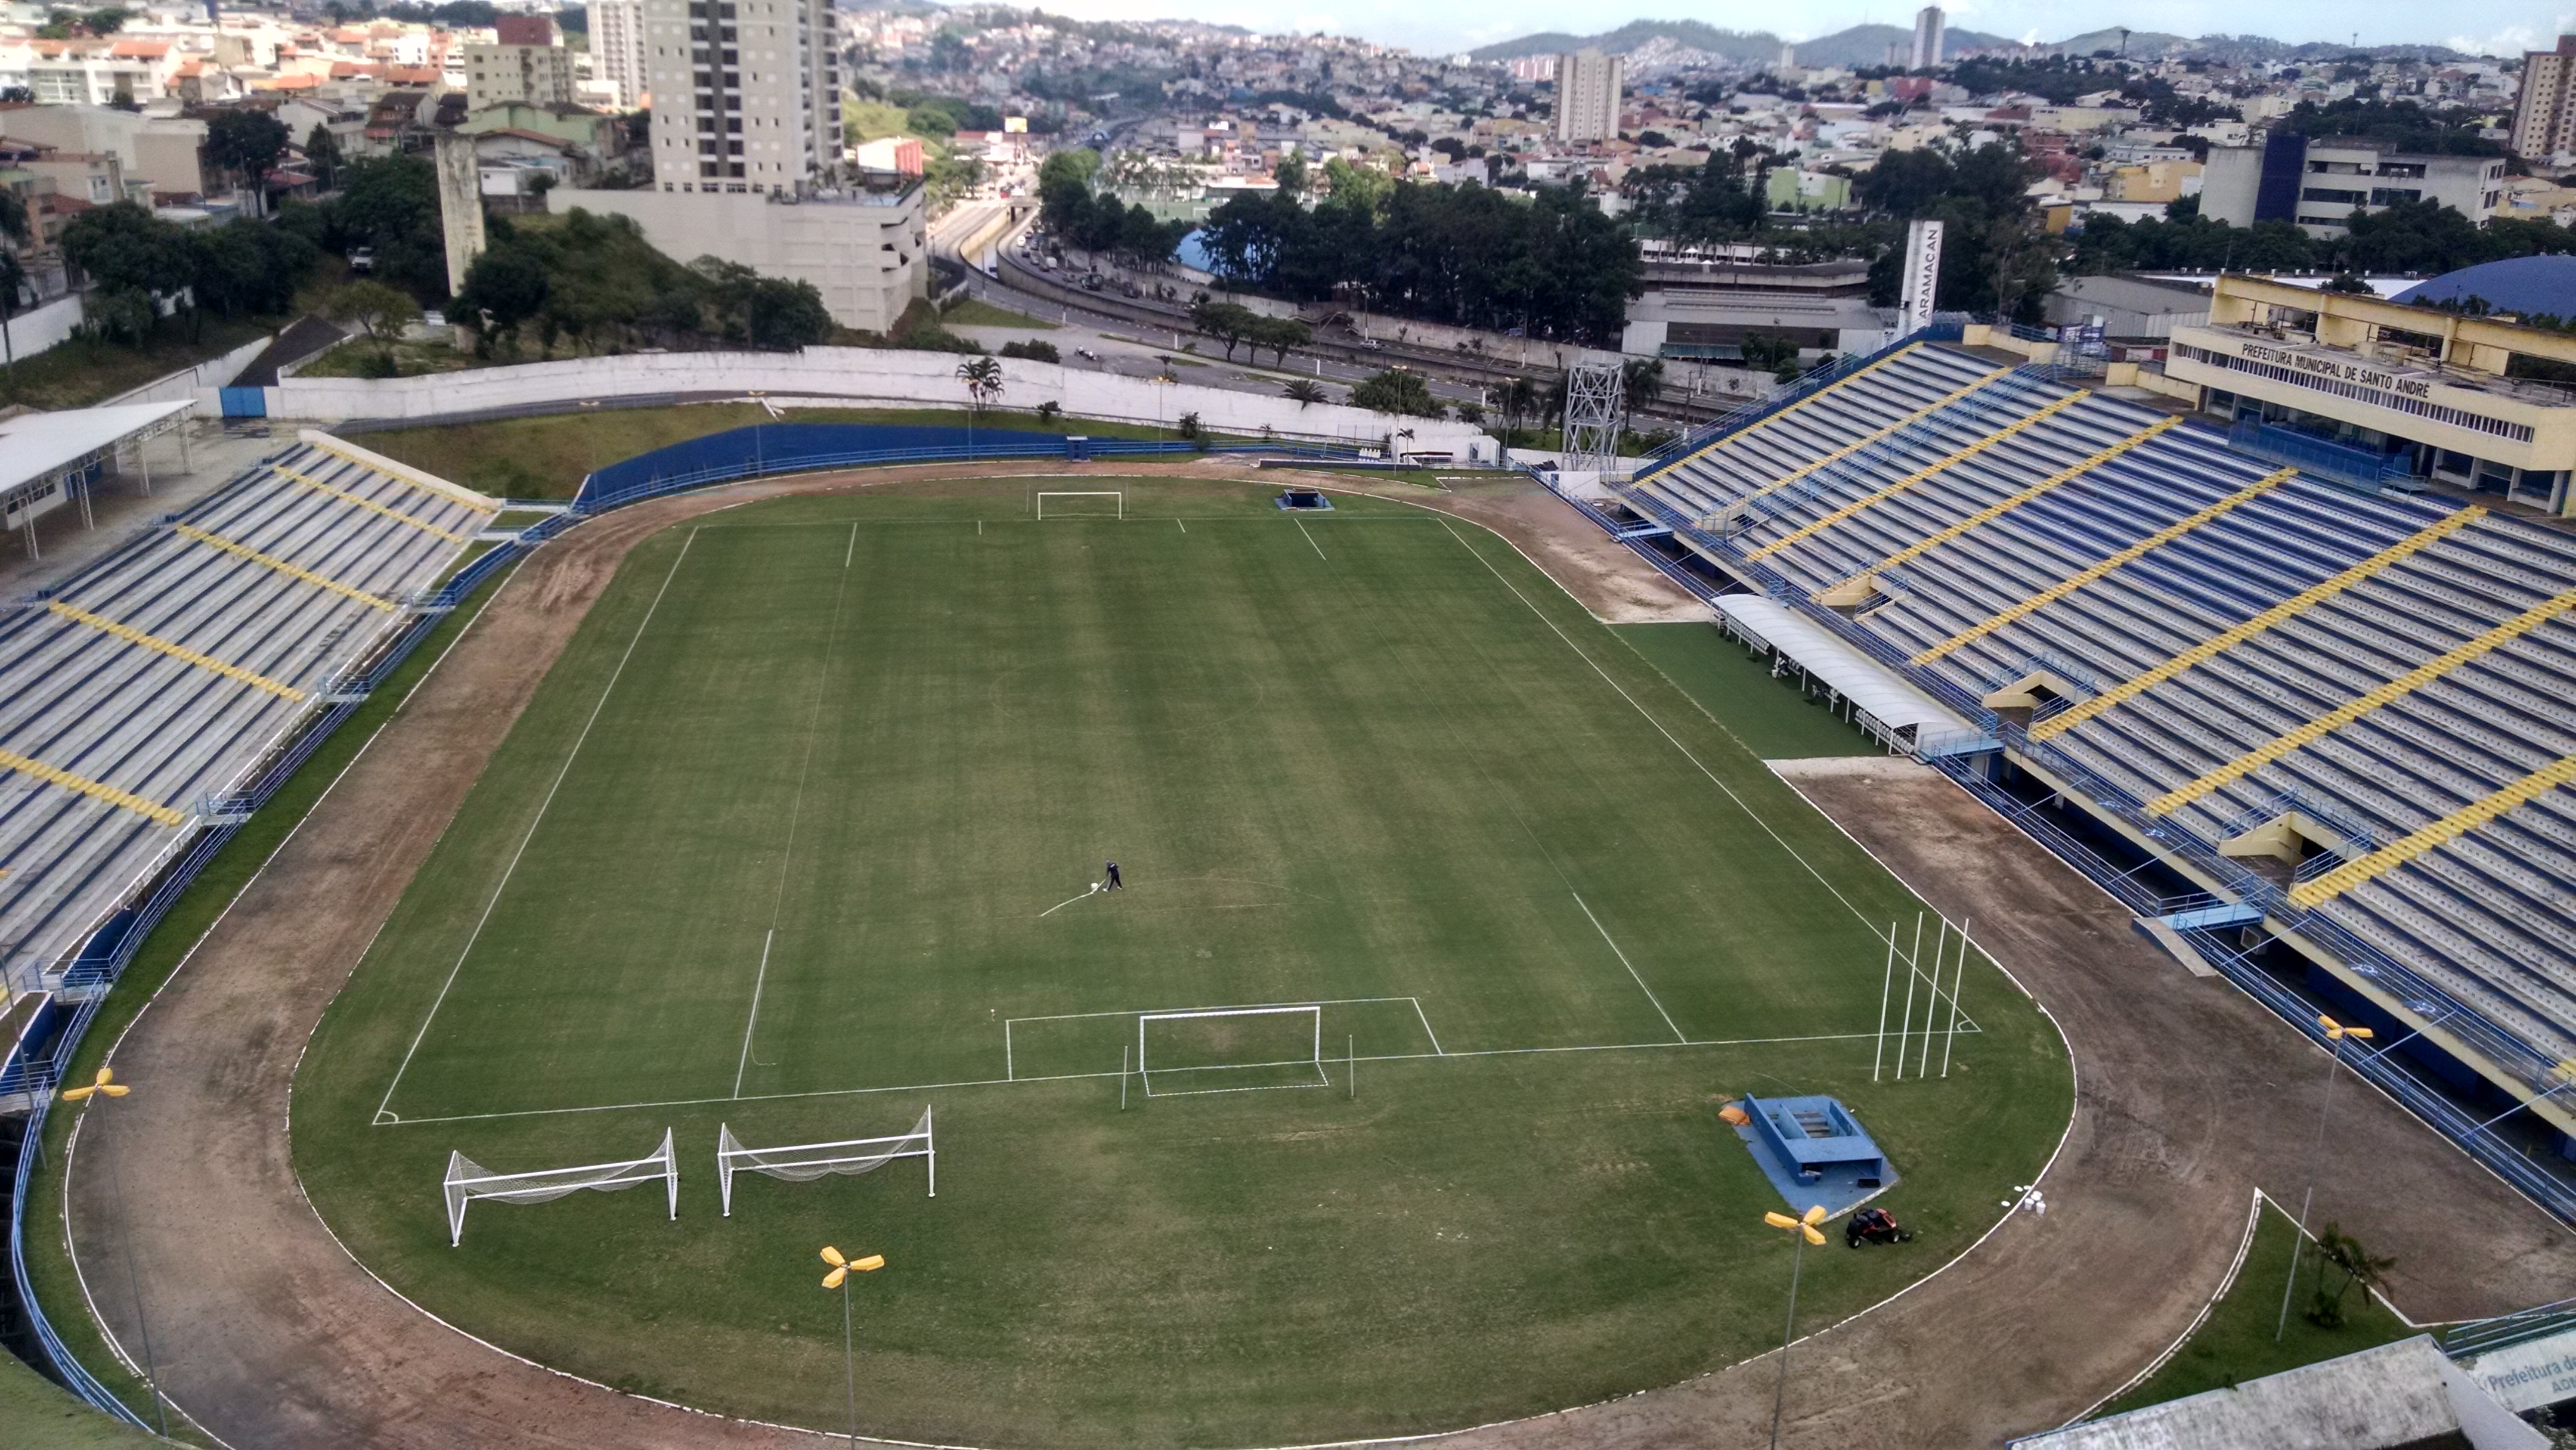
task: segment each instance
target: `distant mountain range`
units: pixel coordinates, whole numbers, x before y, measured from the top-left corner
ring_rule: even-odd
[[[1640,20],[1591,37],[1550,31],[1488,45],[1468,52],[1475,60],[1498,61],[1591,48],[1618,55],[1636,54],[1660,67],[1697,63],[1765,66],[1776,63],[1785,42],[1774,33],[1727,30],[1690,20]],[[1945,33],[1945,54],[1951,58],[1974,52],[2037,56],[2112,53],[2139,59],[2191,57],[2232,64],[2266,61],[2334,58],[2356,53],[2352,46],[2319,42],[2292,44],[2256,36],[2185,37],[2163,32],[2102,30],[2028,46],[2010,37],[1954,28]],[[1911,29],[1889,25],[1862,25],[1795,44],[1795,58],[1800,65],[1850,67],[1885,64],[1891,45],[1910,44]],[[2359,50],[2375,58],[2444,61],[2464,58],[2441,46],[2377,46]]]

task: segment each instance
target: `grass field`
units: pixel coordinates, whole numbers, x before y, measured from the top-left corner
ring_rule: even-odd
[[[2406,1338],[2416,1333],[2384,1305],[2356,1288],[2345,1295],[2345,1323],[2334,1329],[2319,1328],[2303,1314],[2320,1278],[2320,1265],[2312,1244],[2303,1255],[2296,1293],[2285,1323],[2281,1315],[2295,1226],[2288,1214],[2267,1203],[2241,1271],[2212,1313],[2175,1356],[2142,1384],[2103,1408],[2109,1415],[2221,1388]]]
[[[370,1266],[451,1321],[550,1365],[689,1404],[825,1427],[840,1424],[839,1303],[818,1288],[820,1244],[888,1255],[859,1288],[861,1417],[875,1434],[977,1444],[1268,1444],[1430,1430],[1561,1407],[1677,1380],[1775,1342],[1787,1247],[1759,1215],[1781,1203],[1715,1109],[1735,1093],[1833,1092],[1854,1106],[1907,1176],[1888,1201],[1922,1237],[1907,1249],[1814,1255],[1801,1299],[1809,1323],[1860,1309],[1963,1249],[2051,1153],[2071,1106],[2063,1047],[2031,1003],[1980,961],[1948,1079],[1871,1082],[1885,927],[1919,906],[1666,676],[1693,673],[1687,638],[1642,657],[1491,534],[1391,502],[1343,498],[1328,518],[1281,515],[1261,487],[1125,479],[1128,518],[1029,517],[1027,480],[773,502],[718,513],[640,544],[504,746],[314,1041],[296,1087],[296,1161],[317,1207]],[[437,1184],[452,1148],[499,1172],[641,1156],[672,1126],[682,1150],[678,1222],[657,1189],[470,1210],[462,1248],[448,1248]],[[938,1197],[910,1161],[858,1179],[738,1181],[734,1217],[718,1217],[712,1155],[719,1123],[753,1145],[896,1133],[937,1107]],[[1148,1086],[1120,1072],[1143,1011],[1322,1003],[1318,1017],[1153,1026],[1157,1071]],[[1330,1060],[1293,1069],[1217,1067],[1306,1055],[1319,1030]],[[1090,894],[1105,857],[1125,868],[1127,891]],[[1731,688],[1716,654],[1693,688]]]

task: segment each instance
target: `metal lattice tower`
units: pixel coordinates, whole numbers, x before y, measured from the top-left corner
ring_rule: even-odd
[[[1568,371],[1561,467],[1567,471],[1602,472],[1614,468],[1623,419],[1624,371],[1619,363],[1578,363]]]

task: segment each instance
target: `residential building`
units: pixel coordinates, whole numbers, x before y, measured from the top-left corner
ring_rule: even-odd
[[[664,192],[796,194],[832,180],[843,150],[839,102],[841,88],[831,0],[644,0],[649,85],[656,104],[652,136],[656,181]]]
[[[1621,347],[1626,354],[1679,360],[1736,362],[1748,355],[1748,344],[1792,347],[1809,358],[1823,352],[1867,352],[1884,343],[1889,319],[1867,302],[1869,264],[1860,260],[1802,264],[1769,264],[1752,261],[1753,248],[1738,253],[1649,255],[1644,264],[1644,291],[1629,304]],[[1772,175],[1796,175],[1782,168]]]
[[[1624,58],[1590,49],[1559,57],[1556,71],[1554,140],[1566,145],[1617,139],[1624,80]]]
[[[593,79],[613,90],[616,108],[629,111],[645,107],[650,93],[646,59],[644,0],[591,0],[588,15],[590,49],[593,59]]]
[[[913,300],[927,294],[925,196],[918,182],[887,192],[829,190],[764,194],[722,194],[705,185],[694,195],[662,190],[577,190],[558,186],[545,196],[551,210],[582,209],[633,218],[653,247],[678,260],[712,255],[770,276],[813,283],[831,317],[843,326],[885,334]]]
[[[854,163],[864,172],[899,176],[920,177],[924,172],[925,156],[921,141],[911,137],[885,137],[860,144],[854,151]]]
[[[2210,315],[2210,293],[2206,284],[2157,280],[2145,277],[2114,274],[2064,277],[2043,304],[2045,319],[2054,326],[2101,326],[2105,338],[2115,342],[2160,343],[2169,340],[2176,326],[2206,326]]]
[[[2508,146],[2517,156],[2540,161],[2576,152],[2576,35],[2561,35],[2553,51],[2534,51],[2525,53],[2520,88],[2508,136]]]
[[[1938,6],[1926,6],[1918,12],[1915,18],[1907,69],[1915,71],[1930,70],[1942,64],[1945,33],[1945,14]]]
[[[496,18],[496,43],[467,45],[465,59],[470,109],[478,110],[511,102],[527,102],[542,105],[568,105],[576,103],[576,77],[572,52],[563,46],[550,16],[503,15]]]
[[[2315,238],[2330,239],[2344,234],[2353,211],[2376,212],[2396,204],[2428,200],[2457,209],[2474,224],[2483,225],[2502,201],[2503,158],[2412,153],[2366,138],[2308,137],[2275,128],[2255,147],[2211,149],[2203,179],[2202,215],[2242,227],[2261,221],[2292,221]]]
[[[209,125],[202,119],[145,115],[100,105],[38,105],[0,109],[0,135],[32,142],[69,154],[101,153],[116,157],[123,180],[142,183],[153,196],[172,199],[203,196],[205,188],[201,157]]]
[[[2206,324],[2173,326],[2165,376],[2203,410],[2232,420],[2239,447],[2286,457],[2300,466],[2375,486],[2408,477],[2495,494],[2557,514],[2571,513],[2570,470],[2576,470],[2576,389],[2510,376],[2515,356],[2563,367],[2576,362],[2576,341],[2559,332],[2227,274],[2215,282]]]

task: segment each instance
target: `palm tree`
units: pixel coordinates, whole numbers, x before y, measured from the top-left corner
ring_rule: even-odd
[[[1290,381],[1283,389],[1283,395],[1300,403],[1302,407],[1328,400],[1328,393],[1318,382],[1304,379]]]
[[[969,455],[973,450],[973,426],[980,408],[989,405],[1001,395],[1005,380],[999,361],[989,356],[977,356],[960,363],[955,374],[966,386],[970,407],[969,436]]]

